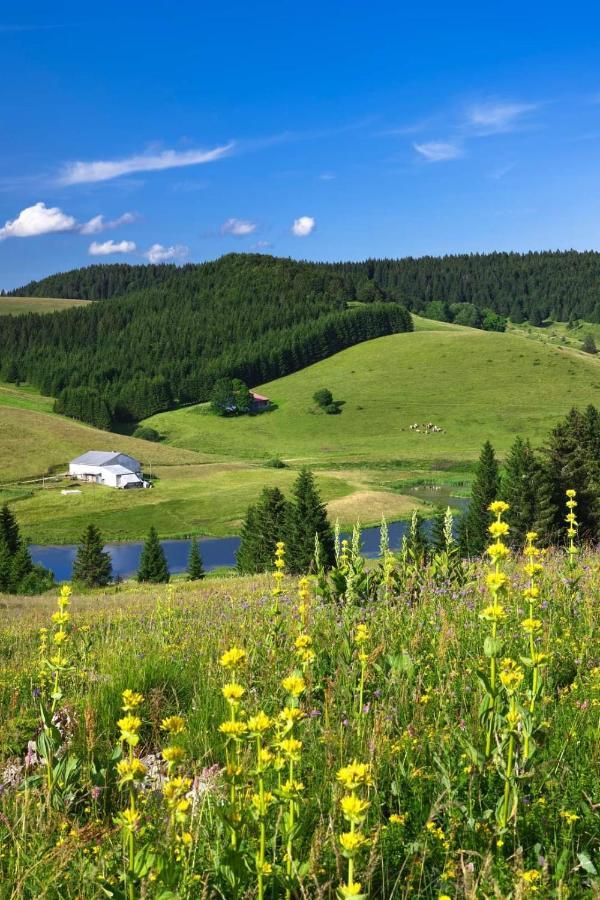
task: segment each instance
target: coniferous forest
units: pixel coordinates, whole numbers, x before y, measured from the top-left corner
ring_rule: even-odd
[[[491,330],[503,330],[508,316],[513,322],[582,319],[600,323],[600,253],[547,252],[522,254],[506,253],[326,264],[301,262],[257,254],[231,254],[209,263],[181,266],[96,265],[60,274],[23,286],[14,295],[86,298],[102,302],[48,316],[30,314],[2,320],[0,331],[0,374],[8,381],[26,380],[57,400],[56,411],[104,428],[116,422],[135,421],[177,405],[207,400],[215,383],[222,378],[239,378],[251,386],[293,372],[361,341],[412,328],[407,309],[434,318]]]

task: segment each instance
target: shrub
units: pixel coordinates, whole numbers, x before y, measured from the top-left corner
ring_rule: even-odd
[[[133,437],[153,442],[159,442],[161,439],[159,432],[154,428],[147,426],[138,426],[133,433]]]
[[[333,400],[333,394],[329,389],[323,388],[318,390],[314,393],[313,398],[314,402],[321,408],[325,408],[332,404]]]

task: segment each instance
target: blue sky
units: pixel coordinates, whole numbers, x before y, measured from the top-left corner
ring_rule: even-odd
[[[600,13],[590,5],[516,4],[430,3],[409,8],[401,2],[249,2],[54,3],[7,3],[0,9],[0,55],[3,67],[0,112],[0,287],[9,288],[46,274],[95,262],[200,261],[233,251],[253,250],[320,260],[483,251],[571,248],[600,249]]]

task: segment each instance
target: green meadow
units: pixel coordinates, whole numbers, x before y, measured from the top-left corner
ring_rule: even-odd
[[[0,297],[0,316],[5,315],[18,315],[28,313],[49,313],[80,306],[86,305],[92,301],[77,299],[68,299],[10,296],[12,297]]]

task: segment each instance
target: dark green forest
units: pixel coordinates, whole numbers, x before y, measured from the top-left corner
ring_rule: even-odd
[[[105,428],[115,421],[135,421],[175,405],[207,400],[215,382],[222,378],[240,378],[251,386],[293,372],[354,344],[383,335],[412,329],[411,317],[401,304],[380,302],[349,308],[342,276],[328,268],[258,255],[229,255],[211,264],[182,267],[146,267],[150,285],[127,292],[125,279],[114,289],[125,293],[81,309],[73,309],[47,316],[33,314],[4,318],[0,324],[0,367],[6,380],[26,380],[57,399],[56,411]],[[110,272],[113,266],[95,266],[78,274]],[[136,267],[115,266],[115,285],[119,276]],[[157,286],[151,273],[159,268],[166,277]],[[66,275],[65,292],[72,294]]]
[[[213,262],[180,266],[96,265],[51,276],[12,292],[16,295],[85,298],[100,301],[82,309],[73,309],[47,316],[29,314],[0,321],[0,372],[7,381],[26,380],[57,399],[57,411],[102,427],[139,419],[180,404],[207,400],[214,384],[221,378],[239,378],[251,386],[293,372],[363,340],[412,328],[407,309],[434,318],[491,330],[503,330],[507,319],[539,325],[546,319],[600,321],[600,254],[571,252],[512,253],[374,260],[355,263],[309,263],[257,254],[231,254]]]
[[[471,303],[480,310],[487,309],[516,321],[551,318],[557,321],[568,321],[570,317],[600,323],[600,252],[557,252],[471,254],[437,257],[370,260],[353,263],[293,263],[289,260],[260,256],[270,274],[264,280],[269,281],[273,277],[289,287],[291,281],[318,293],[327,286],[327,293],[340,299],[369,301],[381,299],[397,299],[413,311],[424,312],[428,303],[437,301],[444,304]],[[192,290],[212,283],[216,292],[227,292],[229,284],[220,285],[222,260],[198,265],[133,266],[121,264],[97,265],[51,276],[13,291],[13,295],[55,297],[98,300],[129,294],[161,286],[170,291]],[[248,265],[257,267],[257,256],[247,255]],[[223,260],[240,258],[232,255]]]

